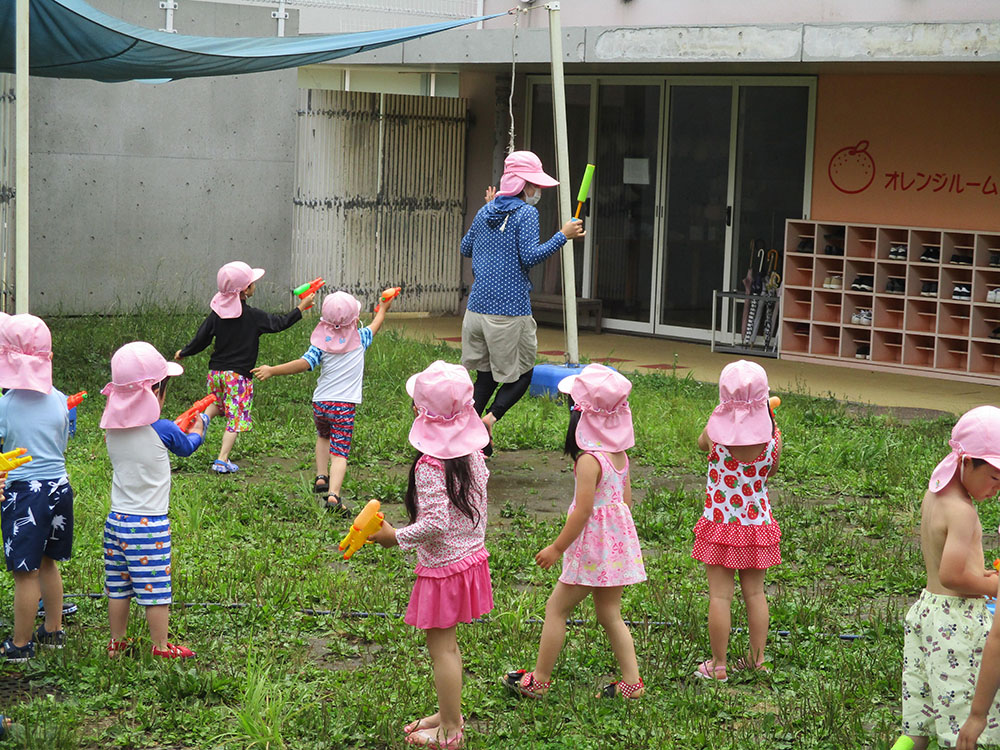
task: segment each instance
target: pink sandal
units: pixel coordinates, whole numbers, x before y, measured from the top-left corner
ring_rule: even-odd
[[[697,668],[693,675],[698,678],[705,679],[714,680],[718,682],[727,682],[728,678],[725,666],[713,665],[712,660],[704,660]]]
[[[413,745],[450,750],[462,747],[464,742],[464,729],[459,729],[453,734],[447,735],[444,741],[438,740],[438,727],[433,728],[416,730],[406,736],[406,743]]]
[[[407,724],[403,728],[404,734],[408,735],[419,730],[436,729],[438,726],[430,727],[431,726],[423,727],[419,724],[425,719],[421,718]],[[461,728],[464,730],[465,723],[464,716],[461,721]]]

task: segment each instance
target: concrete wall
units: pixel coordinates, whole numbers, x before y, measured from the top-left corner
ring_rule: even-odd
[[[288,304],[295,146],[296,70],[153,85],[31,78],[31,310],[39,314],[104,312],[150,304],[208,309],[219,265],[239,258],[268,269],[255,299],[266,307]],[[269,8],[181,2],[173,23],[180,33],[211,36],[273,36],[277,30]],[[89,0],[93,6],[109,14],[149,28],[163,28],[166,19],[156,0]],[[298,33],[294,13],[285,34]]]

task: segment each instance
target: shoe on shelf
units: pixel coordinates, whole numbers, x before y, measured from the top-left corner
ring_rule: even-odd
[[[952,299],[966,301],[971,300],[971,291],[966,285],[955,285],[953,289]]]
[[[860,311],[860,325],[872,326],[873,321],[873,311],[869,309],[865,309]]]
[[[855,291],[873,292],[873,283],[874,281],[873,276],[867,275],[858,275],[850,288]]]
[[[1000,327],[995,327],[989,335],[989,338],[994,339],[1000,339]]]
[[[855,356],[858,359],[870,359],[870,345],[866,343],[858,346]]]
[[[65,646],[66,634],[62,629],[51,632],[46,630],[43,624],[36,629],[32,637],[33,641],[46,648],[61,649]]]
[[[838,290],[842,289],[843,285],[843,277],[835,275],[831,277],[830,285],[830,289]]]
[[[973,260],[971,256],[956,253],[951,256],[950,261],[951,264],[960,265],[972,265]]]
[[[904,244],[891,245],[889,256],[890,259],[897,260],[905,260],[907,256],[907,246]]]
[[[929,282],[922,282],[920,294],[922,296],[929,296]]]
[[[193,658],[196,654],[190,649],[183,646],[167,643],[165,649],[160,649],[155,646],[152,647],[152,655],[165,658]]]
[[[812,253],[814,248],[814,242],[813,238],[802,238],[798,244],[797,248],[797,252],[804,253]]]
[[[851,325],[860,325],[860,316],[861,310],[857,310],[856,312],[852,314],[851,321]]]
[[[923,252],[920,258],[920,262],[940,262],[940,247],[932,245],[923,245]]]
[[[988,265],[994,267],[1000,267],[1000,252],[991,251],[989,254],[989,258]]]
[[[827,275],[824,279],[822,286],[827,289],[831,288],[831,277]]]
[[[986,299],[988,303],[997,303],[997,289],[990,289],[987,294]]]
[[[939,289],[938,282],[928,282],[928,296],[933,297],[937,297]]]

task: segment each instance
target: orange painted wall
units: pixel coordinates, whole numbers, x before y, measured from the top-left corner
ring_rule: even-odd
[[[1000,230],[1000,75],[822,75],[818,77],[814,168],[812,198],[812,219],[821,220],[987,230]]]

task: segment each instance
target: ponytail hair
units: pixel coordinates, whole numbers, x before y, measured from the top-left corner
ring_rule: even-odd
[[[448,497],[453,506],[477,526],[481,520],[479,511],[472,504],[472,497],[473,480],[470,455],[449,459],[437,459],[442,462],[445,472],[445,484]],[[404,504],[411,524],[416,521],[418,508],[415,481],[415,471],[417,464],[424,454],[417,452],[409,472],[407,490],[404,499]]]
[[[564,446],[564,453],[572,458],[575,463],[581,451],[576,439],[576,432],[581,416],[581,411],[575,405],[571,397],[567,396],[569,400],[570,416]]]

